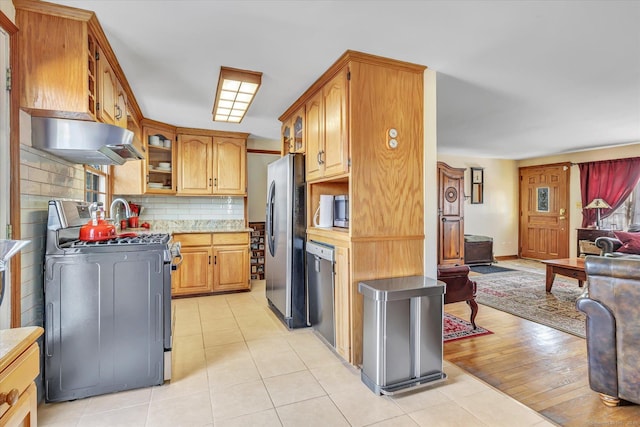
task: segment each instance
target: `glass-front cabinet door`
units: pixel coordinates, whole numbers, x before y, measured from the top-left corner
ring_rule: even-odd
[[[304,113],[305,111],[303,106],[293,117],[293,151],[297,153],[305,153],[304,126]]]
[[[147,148],[145,190],[145,194],[154,193],[162,194],[173,193],[177,191],[174,171],[175,149],[174,151],[175,134],[164,129],[149,127],[144,128],[145,141]]]
[[[293,152],[292,135],[292,131],[290,121],[284,122],[282,126],[282,155],[289,154],[287,153]]]

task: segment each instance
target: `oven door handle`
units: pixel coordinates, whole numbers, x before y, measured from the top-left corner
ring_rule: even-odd
[[[179,253],[173,257],[173,259],[178,258],[178,262],[177,263],[172,261],[171,266],[172,271],[173,271],[177,270],[178,266],[180,266],[181,265],[183,261],[183,257],[181,253]]]

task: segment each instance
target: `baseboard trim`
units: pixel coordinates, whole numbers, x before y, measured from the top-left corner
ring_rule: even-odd
[[[496,256],[493,258],[497,261],[516,260],[520,258],[516,255],[508,255],[506,256]]]

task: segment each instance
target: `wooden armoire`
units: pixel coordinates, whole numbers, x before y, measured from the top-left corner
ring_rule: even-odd
[[[465,168],[454,168],[443,162],[438,162],[437,166],[438,174],[438,187],[439,191],[438,204],[438,265],[447,266],[460,265],[464,264],[464,176]]]

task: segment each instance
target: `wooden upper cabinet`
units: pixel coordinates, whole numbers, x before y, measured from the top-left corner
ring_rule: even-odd
[[[347,99],[347,70],[345,67],[306,103],[306,152],[307,180],[311,181],[343,174],[349,172],[348,158]]]
[[[21,9],[21,2],[16,2],[16,25],[23,30],[18,33],[18,48],[22,85],[20,106],[33,115],[95,120],[96,78],[97,73],[95,57],[97,47],[94,35],[89,31],[87,22],[36,12],[30,9]]]
[[[145,176],[143,193],[148,194],[164,194],[166,195],[175,194],[177,190],[176,177],[176,165],[177,161],[176,146],[176,136],[174,127],[157,122],[149,121],[145,119],[143,123],[143,143],[146,149],[145,160],[142,161]],[[164,140],[170,141],[169,146],[165,145]],[[157,137],[159,142],[155,142]],[[169,165],[168,169],[165,164]]]
[[[122,86],[118,83],[117,91],[117,95],[115,117],[116,121],[115,124],[120,127],[124,128],[128,128],[128,120],[127,109],[128,111],[127,102],[127,96]]]
[[[117,77],[112,66],[108,62],[101,48],[98,45],[97,66],[98,71],[97,76],[98,87],[96,109],[97,117],[100,121],[118,126],[123,128],[127,128],[127,96],[123,87]]]
[[[133,107],[137,118],[141,119],[142,115],[122,71],[94,12],[33,0],[14,0],[16,25],[21,29],[17,36],[21,87],[20,94],[20,107],[33,116],[55,117],[86,120],[98,120],[126,128],[127,102]]]
[[[214,175],[213,173],[214,185],[213,194],[228,195],[244,195],[247,193],[246,176],[246,141],[232,138],[228,138],[214,137],[214,148],[213,157]]]
[[[324,148],[321,157],[325,177],[342,174],[348,171],[347,114],[347,69],[345,68],[338,73],[323,89],[324,115]]]
[[[180,134],[178,142],[178,194],[189,195],[246,195],[246,143],[245,139],[200,135]]]
[[[282,124],[281,133],[281,141],[282,145],[281,154],[283,156],[293,151],[293,132],[291,120],[287,120]]]
[[[306,140],[305,133],[305,110],[304,106],[299,109],[290,117],[283,121],[281,135],[282,147],[281,154],[284,155],[290,153],[306,153],[305,140]]]
[[[117,110],[120,108],[118,104],[118,89],[120,85],[111,66],[108,62],[102,50],[98,46],[97,66],[98,64],[98,80],[97,105],[96,107],[98,119],[105,123],[116,124]]]
[[[111,175],[112,181],[112,193],[116,195],[139,195],[143,194],[144,188],[145,172],[145,168],[144,164],[147,160],[130,160],[121,165],[112,167]],[[126,127],[134,133],[134,145],[146,158],[147,154],[147,148],[143,141],[142,131],[139,123],[134,117],[126,116],[127,122]]]
[[[319,160],[320,151],[324,147],[322,96],[322,91],[320,91],[307,102],[306,107],[306,172],[307,180],[314,180],[322,177],[321,164]]]
[[[178,157],[179,161],[178,178],[178,192],[182,194],[213,194],[213,171],[212,167],[213,157],[213,138],[209,136],[189,135],[179,135],[178,142]]]
[[[305,109],[301,107],[294,115],[292,119],[292,127],[293,135],[292,141],[293,151],[297,153],[305,153],[306,149],[305,144],[305,137],[304,133],[305,129]]]

